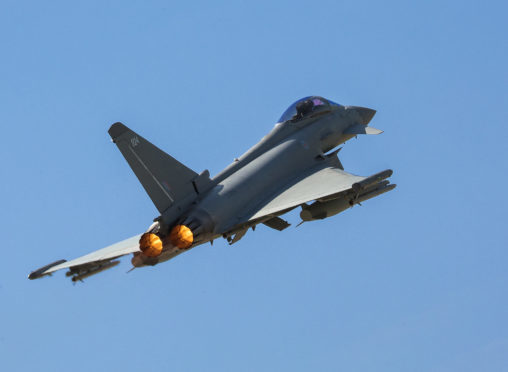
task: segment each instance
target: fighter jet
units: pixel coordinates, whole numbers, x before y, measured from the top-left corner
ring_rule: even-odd
[[[319,96],[309,96],[296,101],[283,114],[271,132],[212,179],[207,169],[198,174],[167,154],[118,121],[110,127],[109,134],[160,213],[144,233],[70,261],[59,260],[31,272],[27,278],[36,279],[49,275],[58,270],[68,269],[66,274],[73,281],[79,281],[117,265],[121,256],[132,254],[132,268],[152,266],[170,259],[195,247],[222,237],[230,244],[238,242],[247,232],[260,224],[281,231],[291,225],[279,216],[300,207],[300,223],[328,218],[369,199],[396,188],[387,179],[393,174],[391,169],[366,177],[346,173],[338,157],[339,145],[360,134],[373,135],[383,132],[368,125],[377,111],[368,108],[341,105]]]

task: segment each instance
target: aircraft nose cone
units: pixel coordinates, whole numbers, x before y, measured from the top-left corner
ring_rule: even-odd
[[[360,118],[360,123],[367,126],[377,111],[369,108],[368,108],[356,106],[349,106],[348,109],[351,109],[357,112]]]

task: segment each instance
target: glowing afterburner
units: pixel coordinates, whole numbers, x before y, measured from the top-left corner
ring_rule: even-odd
[[[156,257],[160,255],[163,249],[163,244],[160,238],[156,234],[150,233],[144,233],[141,237],[139,243],[140,249],[143,253],[145,255],[149,257]]]
[[[170,236],[170,240],[173,245],[181,249],[186,249],[190,247],[194,241],[194,237],[192,232],[190,228],[184,225],[176,225],[171,231]]]

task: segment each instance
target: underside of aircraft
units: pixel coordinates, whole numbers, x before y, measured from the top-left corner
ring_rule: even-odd
[[[355,106],[343,106],[319,96],[310,96],[297,101],[287,109],[269,134],[212,179],[207,170],[198,173],[190,169],[121,123],[114,123],[109,130],[109,134],[156,207],[159,215],[145,232],[115,244],[70,261],[59,260],[31,272],[28,279],[37,279],[61,269],[68,269],[66,275],[76,282],[117,265],[121,256],[132,254],[132,268],[157,265],[199,245],[223,237],[231,244],[238,242],[249,229],[253,229],[259,224],[281,231],[291,225],[279,216],[300,207],[301,223],[331,217],[357,204],[391,190],[397,186],[387,181],[393,171],[386,170],[367,177],[358,176],[345,172],[338,157],[339,145],[360,134],[378,134],[383,132],[368,126],[376,111]]]

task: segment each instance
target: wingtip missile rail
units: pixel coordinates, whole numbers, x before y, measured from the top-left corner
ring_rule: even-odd
[[[370,186],[392,176],[393,172],[393,170],[389,169],[375,174],[366,178],[361,181],[352,184],[352,189],[357,192],[359,192],[363,191]]]
[[[338,197],[321,199],[316,201],[310,205],[302,205],[302,210],[300,214],[301,222],[324,219],[335,215],[344,211],[353,206],[394,189],[397,184],[392,184],[386,179],[393,174],[393,170],[386,170],[375,174],[353,184],[349,192]]]
[[[68,260],[62,259],[51,263],[31,272],[28,276],[28,279],[32,280],[37,279],[50,274],[44,274],[44,272],[57,265],[59,265],[67,261]]]

